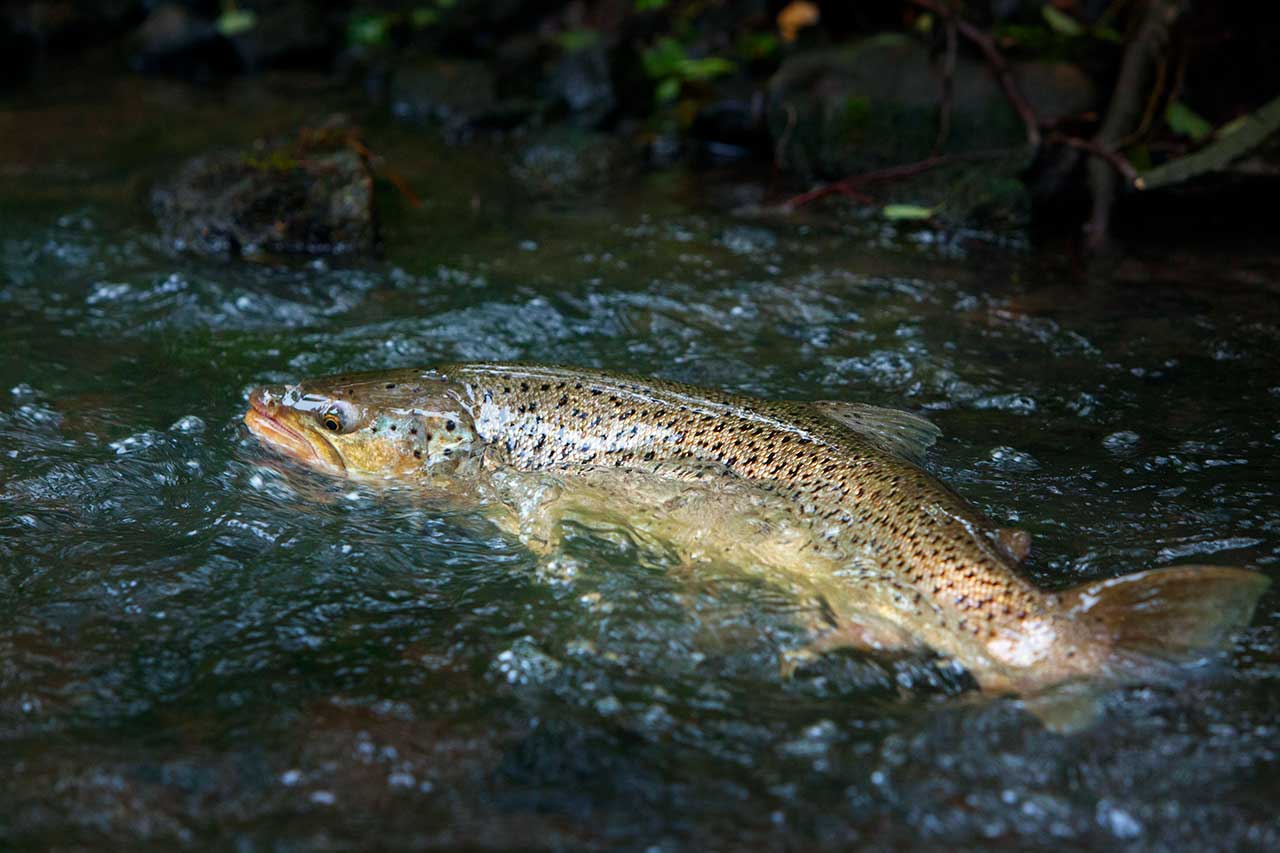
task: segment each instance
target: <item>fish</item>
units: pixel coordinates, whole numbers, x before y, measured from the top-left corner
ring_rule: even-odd
[[[1249,568],[1185,564],[1151,569],[1054,591],[1034,585],[1020,568],[1032,547],[1029,533],[999,526],[925,469],[926,452],[941,434],[927,419],[901,410],[840,401],[771,401],[663,380],[576,367],[482,362],[331,376],[252,390],[243,422],[264,445],[316,471],[339,478],[440,488],[462,499],[501,505],[504,526],[536,550],[554,554],[565,520],[628,530],[642,540],[675,550],[691,567],[707,561],[737,565],[816,605],[813,641],[790,655],[800,663],[835,648],[881,653],[931,652],[966,668],[983,693],[1031,697],[1063,684],[1131,680],[1209,660],[1248,624],[1270,578]]]

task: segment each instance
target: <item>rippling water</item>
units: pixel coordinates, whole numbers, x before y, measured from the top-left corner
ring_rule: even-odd
[[[564,554],[543,565],[480,518],[398,494],[323,480],[265,455],[239,424],[248,386],[313,374],[477,358],[528,359],[623,369],[778,398],[844,398],[925,411],[946,433],[929,466],[994,517],[1031,530],[1036,579],[1057,586],[1180,561],[1248,565],[1273,573],[1280,559],[1280,278],[1267,255],[1153,257],[1087,276],[1015,244],[768,214],[755,187],[725,177],[662,176],[568,205],[532,205],[508,186],[493,154],[452,151],[389,127],[370,136],[429,200],[416,212],[389,193],[386,258],[372,262],[225,263],[168,254],[138,204],[138,184],[210,138],[250,138],[281,103],[253,90],[229,96],[250,116],[231,129],[156,85],[101,106],[92,149],[59,148],[83,105],[10,105],[30,134],[1,144],[9,176],[0,199],[0,744],[0,847],[212,843],[219,847],[305,849],[417,846],[704,848],[848,846],[1280,847],[1276,745],[1280,707],[1280,598],[1271,592],[1225,664],[1177,688],[1137,686],[1109,693],[1101,723],[1073,736],[1049,734],[1011,701],[983,699],[962,672],[934,662],[834,654],[790,680],[779,678],[778,654],[801,636],[770,589],[735,575],[688,579],[623,538],[574,531]]]

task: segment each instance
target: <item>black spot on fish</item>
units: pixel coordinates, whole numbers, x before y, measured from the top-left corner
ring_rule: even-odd
[[[414,427],[410,429],[410,434],[413,435],[417,435],[419,430],[415,427]]]
[[[391,424],[388,428],[392,431],[396,431],[397,430],[397,426],[395,424]]]
[[[451,432],[456,429],[456,423],[451,420],[447,420],[445,426],[446,430]]]
[[[387,390],[391,390],[395,389],[396,385],[393,383],[388,383],[384,386]]]
[[[528,382],[520,382],[520,390],[523,392],[527,392],[529,389]]]
[[[415,450],[414,449],[413,454],[415,458],[420,459],[422,458],[422,454],[420,450]]]

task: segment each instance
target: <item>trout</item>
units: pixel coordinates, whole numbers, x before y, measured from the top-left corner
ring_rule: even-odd
[[[883,651],[931,650],[964,666],[985,692],[1028,696],[1061,684],[1137,678],[1210,656],[1248,623],[1269,579],[1255,571],[1231,567],[1184,565],[1148,570],[1059,591],[1040,589],[1018,571],[1031,546],[1027,532],[1001,528],[922,468],[924,455],[939,433],[927,420],[906,412],[852,403],[767,401],[671,382],[577,368],[497,363],[472,363],[329,377],[253,390],[244,423],[264,444],[308,467],[337,477],[405,483],[453,484],[455,493],[506,507],[507,526],[532,546],[553,551],[564,520],[620,525],[693,561],[718,561],[744,567],[820,604],[820,634],[796,659],[841,646]]]

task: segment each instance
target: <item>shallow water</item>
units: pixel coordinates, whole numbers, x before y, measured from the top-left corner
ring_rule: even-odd
[[[591,197],[550,204],[524,200],[499,167],[504,152],[448,150],[409,130],[376,126],[368,138],[427,199],[420,211],[384,190],[386,249],[383,259],[250,264],[175,257],[160,244],[141,200],[148,182],[210,143],[243,141],[316,113],[322,95],[303,82],[276,79],[238,87],[193,107],[179,87],[135,81],[108,84],[101,100],[70,88],[46,103],[11,102],[0,116],[0,578],[0,845],[43,847],[196,843],[250,850],[436,846],[698,849],[824,847],[1280,847],[1276,745],[1280,707],[1280,596],[1271,591],[1224,663],[1176,687],[1141,685],[1109,692],[1099,724],[1075,735],[1051,735],[1012,701],[981,698],[963,673],[937,662],[835,654],[783,681],[777,655],[801,639],[786,603],[760,584],[727,573],[692,582],[622,538],[576,531],[562,556],[544,565],[477,516],[311,475],[264,454],[239,423],[249,386],[306,375],[477,358],[526,359],[623,369],[777,398],[844,398],[925,411],[945,432],[928,465],[994,518],[1032,531],[1034,576],[1054,587],[1180,561],[1248,565],[1273,573],[1280,562],[1280,275],[1276,257],[1237,246],[1199,254],[1170,249],[1092,276],[1014,242],[769,214],[763,188],[723,175],[662,174]]]

